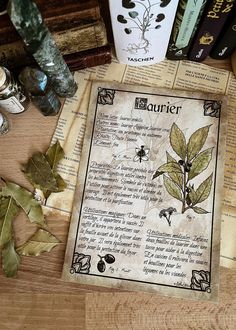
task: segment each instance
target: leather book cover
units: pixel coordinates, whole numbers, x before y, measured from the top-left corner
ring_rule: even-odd
[[[231,55],[233,51],[236,47],[236,7],[235,7],[232,14],[233,14],[230,21],[226,23],[223,30],[220,34],[210,54],[211,57],[215,59],[224,59]]]
[[[197,34],[194,40],[189,53],[188,56],[189,59],[195,61],[203,61],[209,54],[215,42],[221,31],[224,24],[228,18],[234,5],[236,1],[234,0],[212,0],[208,5],[204,14]]]
[[[111,63],[111,48],[109,45],[105,45],[107,46],[100,47],[93,49],[92,49],[78,53],[68,54],[70,55],[65,55],[64,58],[71,71],[75,71],[80,70],[87,68],[105,64]]]
[[[46,24],[51,32],[60,31],[90,23],[95,21],[100,18],[100,10],[98,0],[84,0],[80,1],[70,0],[35,0],[35,2],[41,12]],[[9,18],[8,14],[3,14],[5,15],[1,15],[0,24],[0,45],[10,43],[15,41],[20,40],[20,37],[14,28]]]
[[[57,45],[59,49],[62,53],[64,55],[80,52],[86,50],[104,46],[107,44],[106,29],[102,18],[94,23],[88,24],[84,26],[70,29],[63,31],[59,31],[52,33]],[[0,65],[6,66],[11,69],[21,66],[25,65],[29,65],[32,61],[31,56],[27,54],[22,40],[18,40],[18,41],[7,44],[0,45]]]
[[[204,9],[206,4],[206,0],[181,0],[178,5],[177,12],[170,39],[166,56],[169,59],[173,60],[177,60],[186,59],[191,43],[193,39],[199,23]]]

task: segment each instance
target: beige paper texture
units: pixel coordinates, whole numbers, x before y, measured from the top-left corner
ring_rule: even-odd
[[[218,293],[218,283],[220,240],[220,210],[222,195],[223,177],[220,170],[223,166],[223,150],[219,150],[220,145],[224,146],[223,122],[226,103],[212,94],[192,93],[104,82],[93,83],[77,186],[75,197],[63,272],[63,279],[80,283],[134,290],[142,290],[195,299],[216,300]]]
[[[236,118],[235,114],[236,104],[235,89],[236,91],[236,80],[231,72],[224,70],[218,69],[201,64],[188,61],[175,62],[166,60],[156,65],[148,66],[139,68],[126,66],[113,61],[110,65],[106,65],[81,71],[75,73],[75,79],[79,82],[79,87],[76,95],[73,99],[67,100],[61,114],[53,139],[54,142],[57,137],[66,150],[66,158],[62,161],[59,169],[60,173],[68,182],[68,187],[65,192],[59,194],[51,195],[47,203],[47,212],[54,212],[57,210],[61,213],[69,216],[71,212],[82,144],[82,138],[89,99],[84,96],[89,95],[89,90],[88,79],[92,79],[108,81],[115,81],[134,84],[181,89],[186,90],[197,91],[196,90],[229,95],[228,113],[227,140],[225,173],[224,177],[225,183],[224,190],[225,196],[223,208],[222,223],[221,265],[232,268],[236,268],[236,243],[235,236],[236,228],[235,224],[236,214],[235,181],[236,183],[235,156],[235,136]],[[83,107],[80,106],[83,101]],[[77,145],[74,141],[78,141]],[[88,88],[85,94],[86,87]]]

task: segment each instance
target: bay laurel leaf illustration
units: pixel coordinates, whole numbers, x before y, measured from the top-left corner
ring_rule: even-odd
[[[209,131],[210,125],[197,129],[190,137],[189,140],[187,147],[187,157],[188,161],[191,161],[201,150],[204,145],[208,135]]]
[[[64,151],[61,146],[58,140],[57,139],[56,143],[51,146],[50,146],[45,155],[47,160],[50,165],[52,170],[55,170],[57,165],[60,160],[62,160],[65,154]]]
[[[34,235],[26,242],[21,246],[17,248],[17,252],[21,255],[28,256],[38,256],[42,253],[45,252],[49,252],[56,246],[61,242],[53,235],[49,232],[43,229],[38,229]]]
[[[46,226],[45,220],[43,214],[41,205],[35,200],[32,193],[16,184],[11,182],[5,182],[6,185],[2,188],[2,190],[1,195],[5,197],[11,197],[15,200],[16,204],[22,208],[24,210],[28,217],[30,221],[31,222],[38,225],[42,227]]]
[[[173,197],[178,200],[182,201],[182,193],[180,188],[170,179],[165,175],[164,174],[163,179],[164,185],[168,193]]]
[[[212,154],[213,148],[209,148],[198,154],[194,160],[193,159],[192,165],[190,169],[190,171],[188,175],[188,179],[190,180],[192,179],[204,171],[208,166],[212,158]]]
[[[186,141],[185,137],[183,133],[175,123],[174,123],[171,128],[170,137],[170,143],[173,149],[179,157],[183,160],[185,159],[186,155]]]
[[[15,241],[11,240],[3,246],[2,251],[2,267],[4,272],[7,277],[14,277],[17,273],[18,268],[20,263],[20,257],[15,250],[14,243],[14,242]]]
[[[191,189],[188,195],[187,195],[190,200],[190,203],[188,204],[189,206],[192,202],[192,205],[195,205],[197,202],[197,198],[196,191],[193,189]]]
[[[194,206],[194,207],[191,208],[193,209],[195,213],[200,214],[205,214],[210,213],[204,209],[203,208]]]
[[[168,173],[181,173],[182,175],[182,172],[181,168],[177,162],[169,162],[167,163],[166,163],[162,165],[158,168],[158,171]]]
[[[12,230],[12,222],[16,216],[19,211],[19,208],[13,198],[12,197],[2,198],[4,197],[0,198],[0,246],[2,246],[9,242],[12,238],[13,235]]]
[[[163,172],[161,172],[157,170],[154,174],[152,178],[153,179],[154,179],[162,175],[163,174],[165,173]]]
[[[31,157],[26,165],[24,166],[23,171],[24,173],[31,183],[35,188],[39,188],[43,190],[58,191],[57,184],[57,183],[50,165],[43,153],[37,153]]]
[[[182,170],[180,164],[167,152],[166,151],[167,157],[167,161],[168,163],[172,162],[176,163],[179,169],[178,171],[174,172],[170,172],[168,173],[170,178],[181,188],[182,188],[183,184],[183,179]]]
[[[211,190],[212,184],[212,178],[213,174],[212,173],[209,177],[200,184],[196,191],[195,202],[192,204],[197,204],[202,202],[208,198]]]

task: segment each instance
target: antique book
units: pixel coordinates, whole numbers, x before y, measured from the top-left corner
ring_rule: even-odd
[[[167,59],[176,60],[186,59],[190,46],[197,28],[207,0],[181,0],[178,6],[176,15],[166,55]]]
[[[91,23],[99,19],[100,19],[100,11],[99,7],[98,0],[77,1],[73,0],[49,0],[51,1],[43,0],[35,0],[35,2],[41,12],[46,24],[51,32],[60,31],[86,24]],[[8,44],[16,41],[21,39],[19,35],[12,24],[7,14],[1,16],[0,25],[0,45],[4,44]]]
[[[236,47],[236,8],[235,6],[231,20],[227,21],[214,46],[213,47],[212,51],[210,52],[210,56],[215,59],[224,59],[231,55],[234,50]]]
[[[196,61],[203,61],[209,54],[226,21],[228,18],[236,2],[235,0],[211,0],[207,6],[202,18],[200,25],[188,55],[188,59]]]
[[[102,19],[98,20],[98,21],[66,30],[53,32],[52,34],[60,51],[61,51],[63,55],[80,52],[88,49],[92,49],[103,46],[107,44],[106,28]],[[23,41],[19,40],[9,44],[0,45],[0,64],[4,66],[6,62],[10,63],[9,68],[31,64],[30,63],[32,60],[30,56],[25,49]]]
[[[220,228],[223,157],[225,141],[225,97],[212,94],[196,93],[104,82],[93,82],[91,91],[86,128],[78,178],[63,270],[63,280],[84,284],[162,293],[167,295],[206,300],[216,300],[218,292],[219,253],[220,245]]]
[[[65,55],[64,54],[64,58],[71,71],[75,71],[100,65],[111,63],[112,56],[111,51],[111,47],[108,45],[105,46],[96,48],[76,53]]]
[[[164,60],[165,56],[178,3],[177,0],[158,1],[154,0],[130,1],[125,1],[109,0],[110,13],[116,53],[119,62],[134,66],[138,66],[154,64]]]

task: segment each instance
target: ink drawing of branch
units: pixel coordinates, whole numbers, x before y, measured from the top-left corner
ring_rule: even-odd
[[[160,22],[161,22],[165,19],[165,15],[162,13],[158,13],[157,15],[152,11],[153,7],[158,5],[162,8],[166,7],[170,2],[172,0],[162,0],[157,3],[151,4],[149,0],[142,0],[138,1],[134,0],[122,0],[122,6],[128,10],[127,15],[125,16],[121,14],[117,16],[117,22],[128,26],[124,28],[124,32],[129,35],[136,29],[139,31],[139,40],[135,43],[130,43],[126,50],[132,54],[136,54],[143,49],[144,54],[148,53],[149,49],[150,42],[147,36],[148,32],[153,29],[157,29],[161,28]],[[132,10],[136,7],[137,5],[137,10]]]
[[[199,204],[206,200],[209,196],[211,191],[213,174],[211,173],[196,189],[193,180],[194,179],[206,170],[211,161],[213,148],[202,150],[208,136],[210,126],[201,127],[192,134],[187,142],[184,134],[178,126],[174,123],[171,128],[170,135],[170,143],[173,150],[178,157],[176,158],[172,157],[167,151],[167,162],[159,167],[153,176],[153,179],[163,175],[163,181],[166,191],[174,198],[178,200],[182,203],[182,207],[181,212],[183,213],[191,208],[195,213],[202,214],[210,213],[203,208]]]

